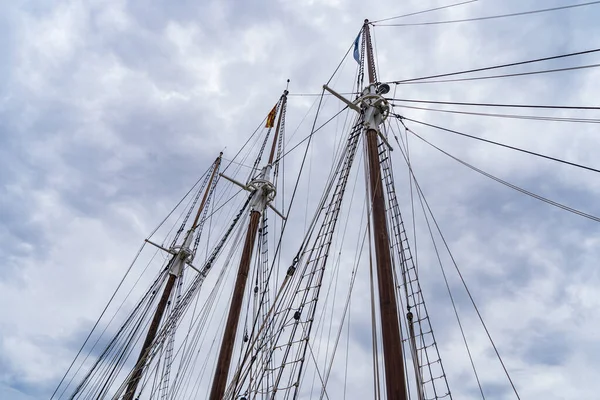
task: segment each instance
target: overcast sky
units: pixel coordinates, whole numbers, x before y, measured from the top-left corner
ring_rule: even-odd
[[[0,398],[8,400],[48,399],[91,324],[96,319],[142,241],[223,149],[230,159],[275,103],[289,78],[291,94],[319,93],[355,37],[364,19],[378,20],[451,3],[429,0],[360,2],[338,0],[228,1],[29,0],[3,1],[0,21]],[[598,397],[600,307],[598,260],[600,253],[599,224],[523,196],[483,177],[412,138],[411,156],[416,174],[523,399],[592,399]],[[592,49],[598,47],[600,5],[504,19],[434,26],[374,27],[380,81],[391,81]],[[509,182],[594,215],[600,215],[600,182],[594,173],[407,123],[415,131],[445,150]],[[481,81],[398,86],[397,98],[533,104],[599,105],[600,74],[595,68],[578,71]],[[598,168],[598,125],[514,120],[448,114],[397,108],[396,113]],[[453,392],[466,398],[478,398],[472,382],[462,382],[469,370],[450,309],[430,310],[435,329],[440,331],[440,345]],[[570,0],[478,1],[467,5],[389,22],[419,22],[494,15],[577,3]],[[491,399],[514,399],[463,293],[457,297]],[[422,278],[433,304],[448,304],[433,254],[425,248],[421,266],[438,274]],[[290,96],[287,129],[291,135],[315,99],[309,96]],[[598,63],[598,55],[519,67],[514,72]],[[355,66],[350,58],[334,87],[349,91]],[[317,148],[311,154],[313,175],[330,165]],[[536,115],[596,117],[593,112],[556,111]],[[394,154],[400,184],[406,184],[406,169],[398,152]],[[311,120],[301,125],[291,144],[308,134]],[[410,205],[404,185],[398,189],[403,206]],[[330,99],[329,112],[340,108]],[[452,286],[460,290],[455,276]],[[463,360],[453,369],[453,360]]]

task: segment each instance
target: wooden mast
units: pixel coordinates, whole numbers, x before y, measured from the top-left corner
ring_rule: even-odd
[[[169,273],[168,279],[156,309],[151,323],[137,361],[129,379],[123,398],[123,400],[132,400],[137,389],[151,347],[155,338],[177,278],[180,276],[173,268]],[[200,205],[197,212],[192,226],[185,237],[192,235],[198,224],[201,213],[206,203],[211,187],[222,158],[222,152],[215,160],[212,173]],[[181,257],[179,253],[174,254],[169,264],[171,266],[176,262],[178,257]]]
[[[390,250],[390,244],[386,216],[386,212],[380,163],[379,158],[378,141],[379,132],[371,127],[366,131],[368,163],[372,204],[372,215],[377,273],[382,334],[387,400],[406,400],[407,396],[403,354],[399,323],[398,313]],[[363,38],[366,42],[367,64],[370,86],[377,82],[368,20],[365,20],[363,31]]]
[[[251,211],[245,242],[241,257],[228,316],[222,341],[210,395],[209,400],[222,400],[227,386],[227,382],[242,304],[255,242],[261,215],[267,203],[263,201],[259,201],[260,206],[254,207]],[[264,178],[268,180],[277,145],[277,141],[287,97],[287,89],[284,93],[280,107],[280,111],[267,166],[263,170]],[[252,196],[264,196],[265,194],[256,192],[262,191],[262,188],[255,190]]]

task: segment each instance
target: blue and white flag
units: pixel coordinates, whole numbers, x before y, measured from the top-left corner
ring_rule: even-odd
[[[359,44],[359,41],[361,33],[360,31],[357,37],[354,42],[354,51],[353,55],[356,62],[360,64]]]

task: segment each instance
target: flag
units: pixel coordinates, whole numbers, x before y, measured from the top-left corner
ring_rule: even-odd
[[[359,45],[359,41],[361,33],[360,31],[354,42],[354,51],[353,55],[356,62],[360,64]]]
[[[277,108],[277,103],[273,108],[268,115],[265,127],[268,128],[273,128],[275,120]]]

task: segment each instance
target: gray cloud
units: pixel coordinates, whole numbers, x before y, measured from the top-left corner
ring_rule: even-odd
[[[129,1],[93,1],[86,5],[64,0],[51,5],[41,1],[8,5],[0,20],[0,188],[0,304],[17,305],[0,309],[0,398],[12,400],[48,398],[143,238],[224,148],[226,158],[232,156],[272,106],[290,77],[292,93],[318,92],[356,35],[364,16],[385,17],[444,4],[440,1],[381,4],[376,10],[366,3],[345,1],[255,2],[251,5],[230,1],[137,4]],[[412,139],[411,148],[415,171],[523,398],[592,398],[597,392],[597,361],[591,357],[599,324],[596,263],[599,254],[595,225],[495,185]],[[592,48],[598,35],[597,10],[591,8],[487,23],[409,28],[375,27],[380,79],[394,80]],[[410,124],[411,128],[459,157],[516,184],[594,214],[600,214],[596,200],[600,188],[593,175]],[[399,86],[396,97],[444,100],[596,105],[598,72],[588,71],[476,82]],[[407,116],[590,165],[596,164],[596,130],[594,126],[488,119],[403,110]],[[422,284],[455,397],[478,398],[435,258],[420,219],[418,244]],[[513,398],[455,274],[448,275],[489,398]],[[320,132],[311,155],[311,192],[298,200],[292,236],[284,254],[294,254],[304,222],[304,209],[313,210],[337,133],[333,126]],[[547,7],[561,2],[525,1],[516,6],[482,1],[413,20],[457,18]],[[369,311],[354,305],[358,334],[350,344],[355,360],[369,366],[370,332],[357,321]],[[297,126],[315,98],[289,97],[288,134]],[[370,394],[369,367],[351,373],[357,393]],[[355,66],[350,59],[333,87],[350,91]],[[394,157],[399,187],[406,182],[406,173],[396,149]],[[320,121],[339,110],[339,103],[327,98]],[[398,191],[408,225],[410,204],[407,190]],[[352,261],[356,232],[345,244],[344,260]],[[366,302],[367,283],[362,281],[353,295]],[[302,149],[290,155],[288,167],[297,168]],[[303,124],[292,143],[308,134],[309,120]],[[544,65],[549,68],[573,65],[564,60]],[[353,209],[360,213],[359,195]],[[446,269],[453,269],[445,256]]]

